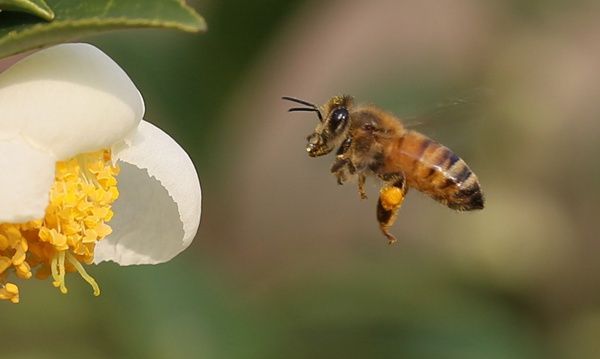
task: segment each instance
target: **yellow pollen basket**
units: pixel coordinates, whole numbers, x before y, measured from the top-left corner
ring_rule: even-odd
[[[36,279],[45,279],[51,275],[55,286],[63,293],[67,293],[65,282],[65,273],[76,271],[91,285],[96,296],[101,293],[97,283],[85,270],[82,264],[89,264],[93,263],[95,244],[113,231],[108,224],[113,215],[111,206],[118,197],[117,180],[119,169],[111,160],[111,153],[108,149],[79,155],[66,161],[56,162],[55,180],[50,192],[50,199],[44,218],[24,223],[0,223],[0,299],[9,300],[14,303],[19,303],[19,290],[15,284],[7,282],[7,276],[11,273],[22,279],[30,279],[34,270]]]

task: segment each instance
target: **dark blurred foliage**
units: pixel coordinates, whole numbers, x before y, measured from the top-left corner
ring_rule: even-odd
[[[191,248],[168,264],[148,267],[119,267],[107,263],[90,269],[104,292],[97,299],[78,276],[68,277],[69,295],[62,295],[47,282],[28,281],[21,286],[22,304],[0,303],[0,315],[6,324],[2,332],[2,358],[355,358],[600,358],[600,297],[597,230],[599,191],[598,146],[600,77],[600,6],[594,1],[379,0],[375,1],[201,1],[191,2],[208,20],[209,33],[196,35],[146,30],[114,33],[89,39],[119,62],[142,91],[147,105],[146,119],[162,127],[188,150],[200,173],[203,191],[203,218],[199,233]],[[369,181],[369,200],[360,202],[354,183],[339,188],[329,173],[331,158],[309,159],[304,152],[304,139],[316,123],[312,115],[286,114],[280,95],[296,96],[320,103],[343,91],[403,116],[415,128],[454,148],[479,175],[487,198],[487,208],[477,213],[457,214],[412,190],[393,229],[400,241],[391,248],[378,231],[374,211],[377,183]]]

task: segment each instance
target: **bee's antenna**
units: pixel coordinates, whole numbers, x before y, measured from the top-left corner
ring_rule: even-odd
[[[287,111],[290,112],[303,111],[314,112],[318,112],[318,110],[314,108],[291,108]]]
[[[323,118],[321,113],[318,107],[315,105],[306,101],[291,97],[285,96],[283,96],[282,99],[309,106],[309,108],[292,108],[287,111],[291,112],[302,111],[307,111],[316,112],[318,117],[321,122],[323,122]]]
[[[283,96],[282,99],[298,103],[314,108],[317,108],[317,106],[313,104],[306,101],[291,97],[285,96]]]

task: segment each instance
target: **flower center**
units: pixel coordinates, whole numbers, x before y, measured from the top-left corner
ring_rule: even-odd
[[[50,201],[43,218],[25,223],[14,224],[0,223],[0,299],[6,299],[18,304],[19,298],[18,286],[5,280],[12,271],[21,279],[30,279],[34,270],[36,278],[44,279],[51,275],[55,286],[63,293],[67,293],[65,282],[65,273],[76,271],[91,285],[96,296],[101,293],[97,283],[85,270],[82,264],[89,264],[93,263],[95,244],[113,231],[107,223],[114,216],[110,206],[118,197],[116,176],[120,170],[111,160],[111,154],[108,149],[79,155],[66,161],[56,162],[55,180],[50,192]]]

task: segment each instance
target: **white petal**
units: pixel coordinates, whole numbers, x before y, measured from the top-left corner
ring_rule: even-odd
[[[34,148],[18,137],[10,141],[0,140],[0,223],[20,223],[44,217],[45,210],[49,202],[49,190],[54,180],[56,159],[52,155]]]
[[[197,173],[191,160],[184,150],[168,135],[150,123],[142,121],[126,147],[114,152],[122,171],[117,178],[120,195],[113,208],[115,214],[110,224],[114,232],[96,245],[94,262],[114,261],[122,265],[141,264],[154,264],[168,261],[189,246],[197,231],[201,212],[201,189]]]
[[[39,51],[21,60],[0,75],[0,139],[12,138],[18,135],[22,136],[32,144],[53,154],[61,161],[80,153],[109,147],[120,140],[137,127],[143,116],[144,106],[140,93],[124,71],[111,59],[97,48],[87,44],[62,44]]]

